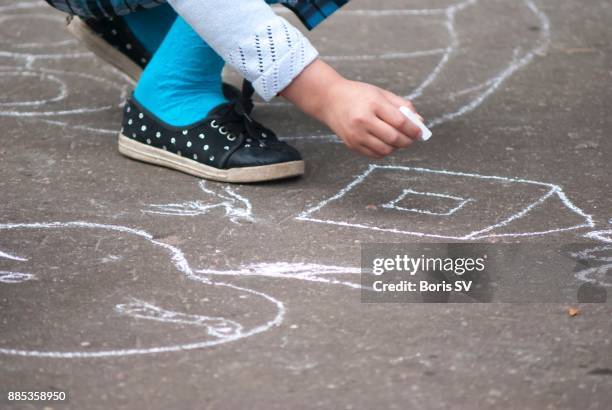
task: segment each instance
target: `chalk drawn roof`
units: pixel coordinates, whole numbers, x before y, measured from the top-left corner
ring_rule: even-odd
[[[559,185],[523,179],[413,167],[385,165],[370,165],[365,171],[334,195],[305,210],[295,219],[304,221],[422,237],[455,240],[475,240],[494,237],[516,237],[542,235],[594,226],[593,218],[572,203]],[[542,229],[532,227],[540,224],[525,223],[527,218],[545,207],[563,211],[563,218],[545,222],[549,225]],[[371,204],[372,198],[377,198],[377,203]],[[426,199],[424,206],[422,199]]]

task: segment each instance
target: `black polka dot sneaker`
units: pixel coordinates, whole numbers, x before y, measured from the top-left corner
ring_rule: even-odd
[[[218,181],[237,183],[259,182],[299,176],[304,174],[305,165],[298,150],[279,140],[274,133],[251,118],[252,103],[248,95],[243,97],[221,105],[212,110],[205,119],[186,127],[176,127],[165,123],[143,107],[132,97],[125,105],[122,128],[119,138],[119,151],[127,157],[173,169],[203,178]]]
[[[152,56],[132,33],[126,23],[120,18],[97,19],[93,18],[83,18],[76,16],[68,16],[67,21],[67,28],[70,33],[79,40],[98,57],[115,67],[135,81],[139,79],[142,71]]]

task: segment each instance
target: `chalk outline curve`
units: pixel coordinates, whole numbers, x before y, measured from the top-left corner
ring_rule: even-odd
[[[277,311],[274,318],[239,335],[230,336],[216,340],[180,344],[147,348],[120,349],[88,352],[84,351],[74,351],[70,352],[58,351],[45,351],[21,349],[16,349],[0,347],[0,354],[27,357],[52,358],[65,358],[69,359],[86,358],[119,357],[137,355],[165,353],[199,349],[235,341],[261,333],[279,325],[283,322],[286,311],[284,303],[265,293],[224,282],[214,282],[204,277],[195,274],[181,250],[176,247],[154,239],[152,235],[143,230],[117,225],[112,225],[80,221],[64,222],[12,223],[0,223],[0,230],[7,229],[54,229],[71,228],[100,229],[136,235],[170,252],[172,262],[180,273],[185,274],[188,278],[208,285],[225,287],[255,295],[264,299],[276,306]]]
[[[44,77],[48,80],[58,85],[59,87],[58,93],[52,97],[40,100],[18,101],[0,101],[0,107],[37,106],[44,105],[44,104],[61,101],[68,95],[68,87],[65,83],[52,74],[38,73],[27,70],[17,70],[13,71],[3,70],[0,69],[0,79],[3,77],[37,77],[39,78]]]
[[[12,70],[0,69],[0,73],[7,73],[10,75],[18,75],[29,76],[37,74],[47,77],[52,77],[61,82],[64,82],[56,76],[72,76],[91,81],[95,81],[106,85],[106,86],[115,88],[120,94],[119,99],[121,102],[116,105],[111,105],[95,107],[76,108],[66,110],[44,111],[13,111],[0,109],[0,117],[50,117],[79,114],[98,112],[109,110],[115,106],[121,106],[127,94],[127,85],[121,85],[118,83],[99,76],[71,71],[67,71],[43,68],[35,70],[27,68],[23,69],[18,68],[17,70]],[[67,93],[62,99],[66,98],[71,94]]]

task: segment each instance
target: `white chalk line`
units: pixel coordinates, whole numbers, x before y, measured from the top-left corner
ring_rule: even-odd
[[[38,70],[43,73],[50,73],[59,75],[63,74],[68,75],[75,75],[86,79],[95,81],[103,83],[110,87],[115,89],[120,92],[118,99],[117,107],[123,107],[128,94],[129,94],[129,84],[122,84],[116,81],[112,80],[96,75],[78,72],[70,71],[57,70],[53,69],[42,68]],[[112,71],[116,73],[118,71]]]
[[[51,21],[51,22],[63,24],[65,20],[62,16],[52,14],[30,13],[25,14],[13,14],[0,16],[0,24],[3,24],[9,21],[24,19],[38,19]],[[14,48],[42,48],[47,49],[53,47],[62,47],[78,43],[73,39],[67,39],[54,42],[49,42],[41,43],[43,42],[20,43],[12,43],[0,42],[0,44],[8,44]]]
[[[159,205],[155,204],[149,205],[150,209],[143,210],[144,213],[170,216],[193,216],[206,215],[212,210],[219,208],[224,209],[225,215],[233,223],[238,224],[242,221],[255,222],[250,201],[246,198],[236,193],[234,188],[229,186],[223,186],[224,193],[216,192],[206,187],[206,181],[202,180],[198,182],[200,189],[213,197],[214,202],[191,201]]]
[[[543,235],[578,229],[585,228],[593,228],[595,225],[592,215],[586,214],[584,211],[573,204],[559,186],[554,185],[549,194],[555,194],[561,201],[564,205],[574,213],[585,219],[585,223],[562,229],[561,230],[557,229],[541,231],[533,233],[520,233],[492,234],[484,236],[475,236],[469,239],[476,239],[498,237],[519,237],[537,235]],[[532,209],[544,202],[544,201],[539,200],[529,206]],[[517,217],[512,220],[518,219]],[[508,221],[509,223],[513,221]]]
[[[337,135],[333,134],[325,134],[321,135],[308,135],[286,136],[279,136],[279,139],[286,141],[312,140],[321,140],[327,142],[338,143],[342,143],[342,141]]]
[[[243,326],[234,321],[220,317],[213,317],[201,315],[187,314],[168,310],[136,298],[133,298],[129,303],[116,305],[115,309],[119,314],[128,316],[139,319],[151,320],[160,322],[186,325],[193,326],[204,327],[209,335],[214,337],[221,338],[236,336],[243,332]]]
[[[310,263],[298,263],[277,262],[273,263],[260,263],[243,266],[236,269],[229,269],[223,270],[206,268],[194,271],[199,274],[206,275],[250,277],[263,277],[285,279],[295,279],[305,281],[347,286],[354,289],[361,289],[361,285],[357,283],[339,280],[335,278],[324,277],[331,275],[354,275],[362,273],[360,268],[316,264]]]
[[[329,62],[356,61],[368,61],[391,60],[412,59],[446,54],[447,50],[446,48],[439,48],[437,49],[421,50],[410,52],[396,52],[379,54],[351,56],[349,55],[339,55],[321,56],[322,59]],[[292,107],[293,105],[287,102],[279,101],[274,101],[270,102],[255,102],[255,106],[274,107]],[[282,139],[330,139],[330,135],[326,134],[324,135],[316,136],[305,136],[285,137]]]
[[[536,46],[520,59],[515,59],[509,67],[504,70],[497,76],[493,78],[490,87],[470,103],[452,113],[446,114],[431,121],[427,125],[431,127],[447,122],[474,110],[484,103],[504,82],[520,69],[528,65],[534,58],[538,54],[545,52],[548,48],[550,44],[550,22],[547,16],[534,4],[532,0],[522,0],[538,18],[541,26],[541,37]]]
[[[410,100],[415,99],[422,96],[424,90],[432,84],[442,71],[449,61],[451,56],[459,45],[459,41],[455,26],[455,15],[466,7],[476,4],[477,0],[468,0],[457,5],[449,7],[445,12],[446,19],[445,24],[449,38],[449,45],[446,49],[441,59],[434,69],[416,89],[410,94],[406,98]]]
[[[208,276],[212,275],[217,276],[256,277],[263,277],[283,279],[290,279],[346,286],[353,289],[369,290],[355,282],[349,282],[332,278],[324,277],[328,275],[357,275],[361,274],[361,269],[356,267],[337,266],[329,265],[323,265],[308,263],[299,263],[278,262],[274,263],[261,263],[248,265],[235,269],[219,270],[221,269],[199,269],[194,272]],[[590,259],[607,262],[612,258],[604,258],[592,255],[593,252],[612,249],[612,247],[598,247],[589,250],[588,255],[583,252],[579,255],[575,254],[572,256],[580,256],[584,259]],[[600,273],[610,269],[611,265],[607,266],[590,269],[582,272],[587,276],[596,273]],[[595,280],[587,280],[591,282],[598,282]]]
[[[514,221],[523,217],[535,208],[543,203],[548,199],[560,190],[556,188],[552,188],[550,191],[536,201],[532,203],[518,213],[514,214],[498,223],[481,230],[473,232],[466,237],[468,239],[476,237],[484,233],[492,231],[499,228],[504,227]]]
[[[18,101],[14,102],[10,101],[4,102],[0,102],[0,106],[38,106],[63,100],[68,94],[68,89],[66,83],[62,81],[55,76],[50,74],[38,73],[26,71],[6,71],[2,70],[0,73],[0,77],[35,77],[40,79],[45,78],[45,79],[55,83],[59,86],[59,90],[56,96],[47,99],[28,101]]]
[[[10,259],[11,260],[18,261],[22,261],[24,262],[29,260],[26,258],[20,257],[0,250],[0,258]]]
[[[226,214],[232,222],[237,223],[242,219],[253,223],[255,220],[252,213],[252,206],[249,200],[235,192],[235,188],[228,186],[224,186],[224,190],[229,196],[229,197],[211,190],[206,187],[206,181],[200,180],[199,185],[202,191],[211,195],[217,196],[222,199],[225,199],[225,206]]]
[[[612,230],[604,230],[600,231],[596,231],[590,232],[584,235],[584,237],[606,243],[612,243]]]
[[[322,201],[299,214],[295,219],[304,221],[350,227],[422,237],[427,237],[443,239],[463,240],[467,241],[495,237],[508,236],[506,237],[535,236],[556,233],[594,226],[593,216],[587,214],[570,201],[558,185],[518,178],[491,176],[460,172],[413,167],[371,164],[367,169],[344,188],[331,197]],[[311,216],[330,203],[341,198],[358,185],[362,183],[375,169],[385,169],[407,171],[465,177],[487,180],[494,180],[499,181],[542,186],[551,188],[546,194],[517,213],[511,215],[500,222],[483,229],[471,232],[465,235],[457,236],[409,231],[391,228],[382,228],[365,224],[315,218]],[[528,214],[532,210],[555,194],[569,210],[585,219],[584,223],[573,226],[533,232],[496,234],[488,232],[504,227]]]
[[[22,60],[26,63],[24,65],[26,69],[34,69],[34,64],[39,60],[56,60],[73,59],[88,58],[93,57],[93,54],[89,52],[61,53],[53,54],[42,54],[20,53],[5,51],[0,51],[0,57],[6,57],[11,58],[17,60]]]
[[[36,121],[53,125],[60,126],[64,128],[68,128],[90,132],[117,136],[120,132],[117,130],[98,128],[80,125],[74,125],[64,121],[53,120],[45,119],[36,119]]]
[[[27,281],[36,279],[35,275],[28,273],[17,272],[9,271],[0,271],[0,283],[10,284],[14,284],[21,283]]]
[[[71,76],[101,83],[114,88],[120,92],[120,106],[127,95],[127,86],[123,86],[115,82],[98,76],[85,73],[47,69],[43,68],[35,71],[26,70],[22,71],[8,71],[9,75],[14,75],[31,76],[39,73],[46,78],[52,78],[56,81],[61,83],[66,90],[69,90],[68,83],[58,77],[63,76]],[[105,111],[113,108],[116,106],[108,105],[109,106],[91,107],[81,107],[73,109],[50,111],[28,111],[0,110],[0,116],[25,117],[44,117],[68,115],[81,114]],[[61,101],[67,99],[67,93],[61,99],[56,101]],[[2,73],[7,71],[0,71]]]
[[[321,58],[326,61],[332,62],[347,61],[368,61],[387,60],[406,59],[441,55],[445,53],[447,49],[439,48],[438,49],[422,50],[411,52],[398,52],[386,53],[375,55],[358,55],[354,56],[346,55],[345,56],[339,55],[322,56]]]
[[[38,122],[40,122],[71,129],[95,133],[110,135],[118,135],[118,129],[109,129],[98,127],[94,127],[70,123],[66,121],[54,120],[47,119],[43,117],[44,118],[33,118]],[[129,84],[135,84],[133,80],[117,69],[111,66],[104,66],[105,69],[118,76],[125,81],[126,85],[122,85],[118,83],[114,83],[117,87],[121,87],[120,100],[117,106],[123,108],[126,99],[129,92]]]
[[[489,80],[471,87],[469,87],[459,91],[451,93],[449,96],[450,99],[454,99],[461,96],[479,91],[486,87],[490,86],[493,82],[493,81],[494,80],[490,79]]]
[[[599,256],[595,253],[604,252],[608,252],[612,251],[612,245],[603,245],[570,254],[575,258],[585,260],[590,260],[604,263],[604,265],[585,269],[575,274],[575,277],[579,280],[586,282],[595,284],[606,287],[612,287],[612,282],[606,281],[607,273],[612,270],[612,256]],[[601,231],[595,231],[582,235],[586,238],[608,244],[612,244],[612,230],[603,230]]]
[[[17,2],[11,1],[11,4],[6,6],[0,6],[0,12],[8,11],[12,11],[16,10],[25,9],[40,8],[41,4],[39,1],[21,1]]]
[[[399,197],[385,204],[381,205],[384,208],[389,209],[393,209],[401,211],[412,212],[430,215],[441,216],[449,216],[455,213],[462,208],[468,203],[473,200],[450,195],[437,193],[415,191],[411,189],[404,189]],[[458,204],[446,212],[438,212],[427,210],[412,208],[407,208],[396,205],[406,198],[410,194],[420,196],[425,196],[455,200]]]
[[[51,116],[59,116],[66,115],[83,114],[99,112],[108,110],[114,108],[114,106],[103,106],[95,108],[85,108],[66,110],[51,111],[31,112],[9,111],[0,111],[0,116],[19,117],[28,117]]]
[[[38,42],[26,43],[15,44],[11,45],[15,48],[20,49],[34,48],[34,49],[38,48],[42,48],[46,49],[52,47],[62,47],[79,44],[75,39],[69,39],[50,43],[42,43]]]
[[[146,348],[120,349],[97,351],[48,351],[7,348],[0,348],[0,354],[28,357],[61,358],[69,359],[86,358],[121,357],[123,356],[166,353],[205,348],[235,341],[267,331],[283,322],[286,310],[282,302],[265,293],[223,282],[215,282],[194,273],[181,250],[176,247],[154,239],[152,235],[144,231],[119,225],[111,225],[81,221],[72,221],[70,222],[15,223],[8,223],[0,224],[0,229],[72,229],[76,228],[108,230],[135,235],[167,250],[171,255],[171,261],[177,269],[191,279],[207,285],[224,287],[252,294],[266,300],[276,307],[276,314],[272,319],[247,331],[237,333],[223,338],[198,342]]]
[[[586,282],[591,283],[606,287],[612,287],[612,283],[608,282],[604,279],[607,274],[607,272],[612,270],[612,264],[602,265],[603,266],[593,267],[579,272],[574,276],[579,280]]]
[[[599,256],[595,254],[597,253],[607,251],[612,251],[612,246],[607,245],[605,246],[599,246],[576,252],[570,254],[574,257],[583,260],[591,260],[603,262],[612,262],[612,256]]]
[[[368,13],[364,10],[358,11],[352,14],[371,17],[388,16],[417,15],[444,15],[446,19],[444,23],[449,37],[449,47],[443,48],[410,52],[400,52],[375,55],[347,56],[328,56],[322,58],[329,61],[362,61],[415,58],[436,55],[443,55],[434,69],[416,89],[405,98],[410,99],[415,99],[421,96],[426,88],[434,82],[448,62],[452,54],[458,46],[459,42],[455,27],[455,14],[469,6],[476,4],[478,0],[466,0],[444,9],[426,10],[388,10],[378,11],[372,10]],[[351,13],[349,11],[343,13]]]

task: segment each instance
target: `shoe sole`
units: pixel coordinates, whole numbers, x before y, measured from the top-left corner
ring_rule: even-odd
[[[113,66],[125,74],[133,80],[137,82],[142,73],[142,68],[132,61],[119,51],[111,46],[77,16],[75,16],[68,21],[67,26],[67,31],[83,43],[87,49],[94,53],[98,57],[105,62]]]
[[[202,164],[198,162],[172,153],[165,150],[143,144],[120,134],[118,140],[119,152],[127,157],[144,162],[157,165],[176,170],[201,178],[223,182],[238,183],[248,183],[268,181],[300,176],[305,173],[305,164],[302,160],[262,166],[235,168],[224,170]]]

